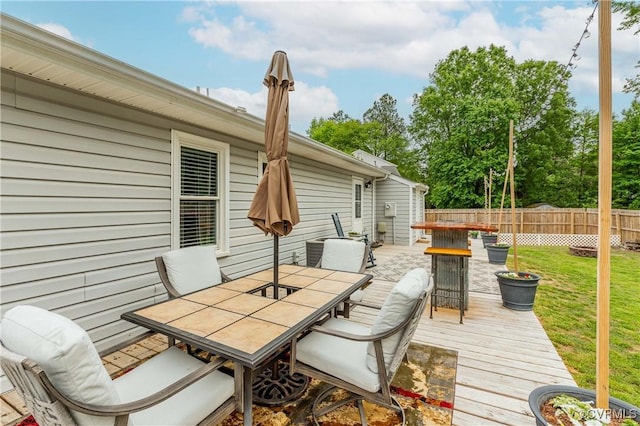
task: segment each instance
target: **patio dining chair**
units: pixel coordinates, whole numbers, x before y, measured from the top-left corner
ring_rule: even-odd
[[[331,216],[339,238],[345,237],[338,213],[332,213]],[[375,262],[375,258],[372,250],[369,250],[367,264],[366,262],[367,267],[374,267],[376,266]],[[368,234],[361,234],[359,238],[371,249],[371,243],[369,240]]]
[[[175,298],[225,282],[230,281],[229,277],[221,271],[217,259],[215,246],[207,245],[205,246],[193,246],[169,251],[155,258],[156,265],[160,278],[168,293],[170,298]]]
[[[221,270],[217,261],[215,246],[208,245],[204,246],[194,246],[168,251],[161,256],[155,257],[156,267],[161,280],[168,293],[170,299],[175,298],[225,282],[230,281],[229,277]],[[195,356],[202,351],[187,345],[188,353]],[[168,342],[170,347],[175,344],[175,339],[169,337]]]
[[[82,425],[174,425],[178,426],[216,424],[239,407],[234,378],[218,370],[226,360],[219,358],[209,364],[196,359],[175,347],[170,348],[116,379],[111,379],[86,331],[70,319],[35,306],[21,305],[6,311],[1,323],[0,362],[3,370],[39,426]]]
[[[320,268],[359,273],[364,273],[370,248],[364,241],[359,241],[348,239],[335,238],[325,239],[321,258],[315,267]],[[357,289],[343,305],[343,311],[337,312],[347,317],[349,316],[349,301],[361,302],[364,296],[364,289]]]
[[[292,344],[291,365],[292,371],[304,374],[322,381],[330,385],[315,398],[312,407],[312,416],[317,426],[318,418],[348,403],[354,402],[359,410],[361,425],[367,425],[363,400],[395,410],[400,413],[403,426],[405,422],[404,412],[398,401],[391,395],[390,385],[397,370],[404,358],[407,350],[429,298],[433,285],[429,275],[423,268],[417,268],[406,273],[390,292],[371,327],[340,318],[330,318],[320,325],[312,327],[309,333]],[[347,391],[347,396],[335,402],[324,404],[338,388]]]

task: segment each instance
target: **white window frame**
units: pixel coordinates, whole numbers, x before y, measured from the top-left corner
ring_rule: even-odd
[[[229,144],[172,129],[171,139],[171,249],[180,249],[180,210],[181,188],[181,147],[186,146],[193,148],[216,153],[218,157],[218,199],[219,211],[217,211],[216,238],[216,252],[218,256],[230,255],[229,237],[230,173],[230,148]]]
[[[360,177],[352,176],[352,206],[351,210],[352,222],[352,226],[351,230],[361,233],[363,232],[364,220],[364,179]],[[360,185],[360,218],[356,218],[356,185]]]

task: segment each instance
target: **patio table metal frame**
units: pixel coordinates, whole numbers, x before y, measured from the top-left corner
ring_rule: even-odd
[[[267,290],[274,287],[272,269],[262,271],[212,287],[122,314],[123,319],[228,359],[234,362],[236,375],[242,375],[242,381],[236,380],[236,393],[241,402],[245,426],[252,426],[252,391],[245,391],[252,388],[253,372],[266,364],[294,339],[330,312],[358,289],[373,278],[370,274],[353,273],[293,265],[280,265],[280,277],[278,287],[287,291],[287,295],[279,299],[266,297]]]

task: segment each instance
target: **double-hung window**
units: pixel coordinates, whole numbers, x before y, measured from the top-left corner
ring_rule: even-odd
[[[215,245],[219,254],[228,253],[229,159],[229,145],[224,143],[177,131],[172,131],[172,248],[178,248],[201,245]]]

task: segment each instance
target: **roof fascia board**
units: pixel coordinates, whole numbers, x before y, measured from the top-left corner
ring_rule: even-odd
[[[51,63],[93,76],[98,76],[104,81],[200,114],[208,109],[226,124],[225,130],[215,127],[216,120],[205,126],[215,131],[221,131],[228,134],[230,128],[240,137],[259,144],[264,144],[264,120],[250,114],[236,111],[236,108],[125,63],[69,40],[0,12],[0,40],[2,45],[45,60]],[[384,171],[337,150],[293,132],[290,135],[290,153],[310,158],[366,176],[381,177],[387,175]]]

